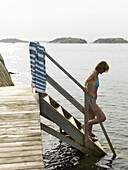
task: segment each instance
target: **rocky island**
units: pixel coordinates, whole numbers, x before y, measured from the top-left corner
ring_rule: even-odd
[[[108,38],[102,39],[104,38],[100,38],[96,40],[92,43],[128,43],[128,41],[122,38]]]
[[[69,37],[65,38],[67,37],[61,37],[63,38],[58,38],[48,42],[49,43],[87,43],[87,41],[83,39],[79,38],[73,38]]]
[[[8,38],[6,39],[1,39],[0,42],[5,43],[27,43],[29,41],[24,41],[19,39],[13,38]]]

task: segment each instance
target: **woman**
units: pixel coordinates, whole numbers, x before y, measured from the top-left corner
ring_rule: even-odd
[[[106,116],[105,115],[98,105],[96,103],[97,95],[97,91],[99,86],[99,82],[98,75],[104,73],[104,72],[108,72],[109,68],[108,64],[104,61],[100,61],[102,62],[98,63],[96,67],[95,68],[95,69],[91,74],[86,80],[84,84],[84,92],[88,92],[95,98],[91,99],[93,100],[93,103],[100,118],[103,123],[106,119]],[[90,138],[94,141],[97,141],[97,139],[93,137],[92,137],[91,133],[93,124],[95,124],[99,123],[98,119],[94,117],[96,116],[95,115],[90,102],[89,100],[89,119],[88,123],[89,129],[89,134]],[[82,127],[84,128],[84,124]]]

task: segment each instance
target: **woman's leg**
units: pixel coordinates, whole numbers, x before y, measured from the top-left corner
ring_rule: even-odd
[[[91,120],[95,118],[95,115],[91,105],[90,101],[88,101],[88,108],[89,108],[88,112],[89,112],[88,116],[88,120]],[[91,135],[92,125],[91,125],[87,128],[89,128],[88,131],[89,131],[89,135]],[[82,125],[83,131],[85,127],[85,126],[86,125]]]
[[[97,139],[93,138],[91,134],[93,124],[98,124],[99,122],[97,118],[95,118],[95,114],[91,104],[89,100],[89,117],[88,126],[89,130],[88,128],[89,136],[90,136],[92,140],[97,141]],[[93,103],[100,118],[102,122],[106,120],[106,116],[105,115],[100,108],[96,103],[94,100]],[[82,126],[83,130],[85,126],[83,124]]]
[[[95,119],[95,115],[90,102],[89,100],[89,122],[94,119]],[[91,136],[91,133],[93,124],[88,124],[88,128],[89,136]]]
[[[100,118],[103,123],[106,119],[106,116],[105,115],[98,105],[97,105],[95,101],[93,101],[93,103]],[[89,119],[89,126],[92,126],[94,124],[100,123],[99,122],[97,118],[91,118],[93,119]],[[91,107],[92,109],[92,106]],[[93,112],[94,114],[94,111]]]
[[[89,134],[90,138],[94,141],[95,141],[99,140],[97,139],[93,137],[92,137],[91,133],[93,124],[95,124],[99,123],[98,119],[96,117],[95,119],[95,114],[90,102],[89,103],[89,122],[88,120]],[[106,117],[100,108],[96,103],[94,100],[93,103],[100,118],[102,122],[106,120]]]

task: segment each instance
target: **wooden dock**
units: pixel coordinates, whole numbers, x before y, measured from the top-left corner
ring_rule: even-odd
[[[31,86],[13,86],[11,87],[0,87],[0,170],[18,170],[25,169],[23,170],[33,169],[37,169],[35,170],[41,169],[43,170],[43,158],[42,141],[40,125],[40,118],[38,105],[36,101],[32,95],[32,91],[30,87]]]

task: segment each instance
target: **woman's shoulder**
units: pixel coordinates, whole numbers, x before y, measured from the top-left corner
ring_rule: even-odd
[[[95,70],[94,69],[91,73],[91,75],[97,75],[97,71]]]
[[[97,72],[96,70],[93,70],[91,74],[89,75],[93,78],[91,79],[95,79],[93,80],[97,79],[97,75],[98,77]]]
[[[97,71],[95,70],[93,70],[92,73],[97,76],[98,76]]]
[[[92,79],[95,79],[96,75],[96,73],[95,72],[91,72],[89,77]]]

